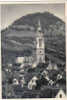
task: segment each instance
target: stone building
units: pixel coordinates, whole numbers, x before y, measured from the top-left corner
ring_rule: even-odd
[[[28,89],[31,90],[36,87],[37,83],[36,85],[36,81],[39,79],[35,76],[29,81],[28,85]]]
[[[17,57],[16,59],[16,63],[20,64],[23,65],[21,64],[27,65],[25,64],[30,65],[32,65],[33,59],[33,57],[31,56],[25,56],[21,57]]]

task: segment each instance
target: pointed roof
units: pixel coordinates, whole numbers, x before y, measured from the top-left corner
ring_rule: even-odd
[[[51,61],[49,61],[49,66],[48,64],[47,70],[52,70],[52,66],[53,67],[51,63]]]
[[[57,64],[54,65],[54,70],[58,70]]]
[[[56,97],[57,98],[61,98],[65,97],[65,95],[64,90],[60,89],[57,94]]]
[[[36,80],[38,79],[37,76],[32,76],[34,77],[31,79]]]

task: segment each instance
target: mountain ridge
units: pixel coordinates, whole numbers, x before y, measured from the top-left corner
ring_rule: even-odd
[[[57,54],[60,55],[60,54],[57,53],[63,52],[62,53],[65,59],[65,23],[60,19],[54,15],[50,13],[46,12],[47,13],[41,13],[29,14],[20,18],[17,20],[12,23],[14,24],[11,24],[8,28],[1,32],[2,34],[1,33],[2,47],[1,45],[2,49],[9,50],[10,52],[12,51],[16,52],[15,51],[17,52],[18,49],[18,52],[23,51],[23,48],[25,51],[25,47],[22,47],[25,45],[27,45],[26,50],[26,52],[30,50],[31,51],[35,48],[35,44],[34,43],[36,39],[36,32],[37,28],[38,20],[40,20],[42,28],[42,31],[44,34],[45,41],[44,42],[46,46],[45,48],[50,48],[50,50],[54,50],[50,52],[52,52],[56,50],[56,54],[55,57]],[[22,44],[22,46],[21,45],[18,44]],[[32,42],[29,41],[31,40]],[[25,39],[24,37],[25,35]]]

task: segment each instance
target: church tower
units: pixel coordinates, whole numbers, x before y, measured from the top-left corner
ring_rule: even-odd
[[[36,38],[36,53],[37,59],[37,63],[45,63],[45,50],[44,39],[44,35],[41,28],[40,20],[39,20],[37,29]]]

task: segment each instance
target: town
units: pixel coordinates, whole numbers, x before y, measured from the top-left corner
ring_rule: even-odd
[[[61,97],[59,98],[65,97],[66,92],[65,87],[66,89],[65,83],[66,85],[65,72],[66,74],[65,69],[65,64],[59,64],[55,62],[51,61],[52,60],[48,57],[46,58],[45,48],[45,44],[44,41],[45,41],[43,32],[42,32],[40,20],[38,20],[38,24],[36,32],[36,52],[32,54],[34,55],[28,56],[20,56],[16,57],[16,58],[13,64],[10,63],[6,66],[9,66],[4,70],[6,70],[6,74],[10,73],[9,74],[11,77],[12,75],[12,81],[11,78],[7,79],[8,83],[7,81],[6,87],[7,89],[7,85],[10,84],[12,85],[12,90],[11,92],[7,91],[9,92],[10,93],[6,94],[6,98],[10,98],[10,96],[13,96],[15,98],[40,98],[57,97]],[[8,90],[4,90],[6,91]]]

